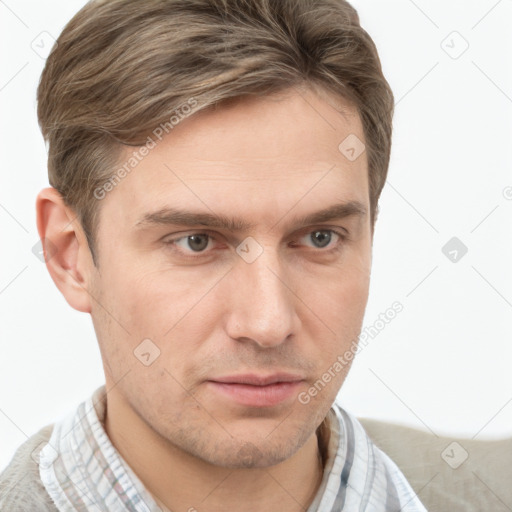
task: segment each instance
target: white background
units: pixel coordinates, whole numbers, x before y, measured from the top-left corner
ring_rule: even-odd
[[[396,301],[402,302],[404,309],[360,352],[338,399],[347,410],[361,417],[372,417],[432,430],[436,434],[461,435],[483,439],[512,435],[512,338],[510,332],[512,313],[512,199],[512,108],[512,0],[463,0],[358,0],[352,2],[360,14],[362,24],[376,42],[386,74],[396,97],[393,150],[388,182],[382,194],[374,244],[371,290],[364,326],[369,326]],[[64,25],[85,2],[76,0],[44,1],[6,0],[0,2],[0,34],[3,51],[0,71],[1,145],[0,224],[2,239],[0,258],[0,470],[7,464],[16,449],[28,436],[65,415],[103,382],[101,362],[90,317],[73,310],[58,292],[42,262],[31,252],[38,239],[35,220],[35,196],[47,184],[45,146],[37,125],[35,91],[45,61],[30,46],[44,30],[56,38]],[[468,253],[453,263],[440,250],[454,235],[468,247]]]

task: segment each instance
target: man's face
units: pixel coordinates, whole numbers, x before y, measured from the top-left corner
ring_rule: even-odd
[[[99,270],[91,268],[89,289],[94,297],[91,313],[104,361],[108,389],[115,385],[116,393],[150,428],[180,450],[214,464],[229,467],[270,466],[290,457],[312,436],[330,408],[350,366],[333,371],[337,358],[349,348],[360,332],[368,295],[372,246],[366,153],[353,161],[337,148],[351,133],[364,141],[359,115],[347,106],[345,116],[311,92],[288,91],[287,95],[241,101],[233,105],[200,113],[181,122],[103,199],[97,242],[99,250]],[[233,219],[233,226],[186,224],[184,215],[173,224],[162,222],[166,208]],[[341,203],[359,203],[364,213],[305,222],[300,219]],[[298,400],[331,368],[331,376],[306,400]],[[130,157],[135,148],[128,149],[120,165]],[[158,220],[149,214],[160,212]]]

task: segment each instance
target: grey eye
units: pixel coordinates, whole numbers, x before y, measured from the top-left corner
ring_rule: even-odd
[[[196,252],[200,252],[204,250],[208,246],[209,236],[205,234],[194,234],[186,237],[185,239],[189,248]]]
[[[310,235],[311,239],[316,247],[322,248],[328,246],[331,241],[332,237],[332,232],[325,230],[319,230],[313,231]]]

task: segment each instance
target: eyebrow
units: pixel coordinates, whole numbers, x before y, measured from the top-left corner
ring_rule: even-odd
[[[175,208],[167,207],[156,211],[147,213],[139,220],[135,224],[135,229],[142,229],[160,225],[193,226],[202,226],[210,228],[222,229],[233,232],[248,231],[255,228],[256,224],[247,222],[242,219],[204,212],[197,212],[177,209]],[[349,217],[358,217],[363,218],[367,213],[367,209],[365,205],[358,201],[349,201],[335,204],[323,209],[294,219],[293,224],[301,226],[335,220],[339,220]]]

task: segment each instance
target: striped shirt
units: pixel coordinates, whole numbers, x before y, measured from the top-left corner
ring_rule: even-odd
[[[104,429],[105,407],[105,386],[101,386],[71,414],[55,424],[49,441],[43,446],[39,456],[39,469],[41,481],[60,512],[97,512],[106,510],[114,512],[160,512],[164,510],[144,486],[110,441]],[[335,403],[326,418],[326,425],[330,432],[322,481],[316,495],[307,512],[363,511],[370,512],[418,512],[426,510],[395,463],[370,440],[359,421]]]

